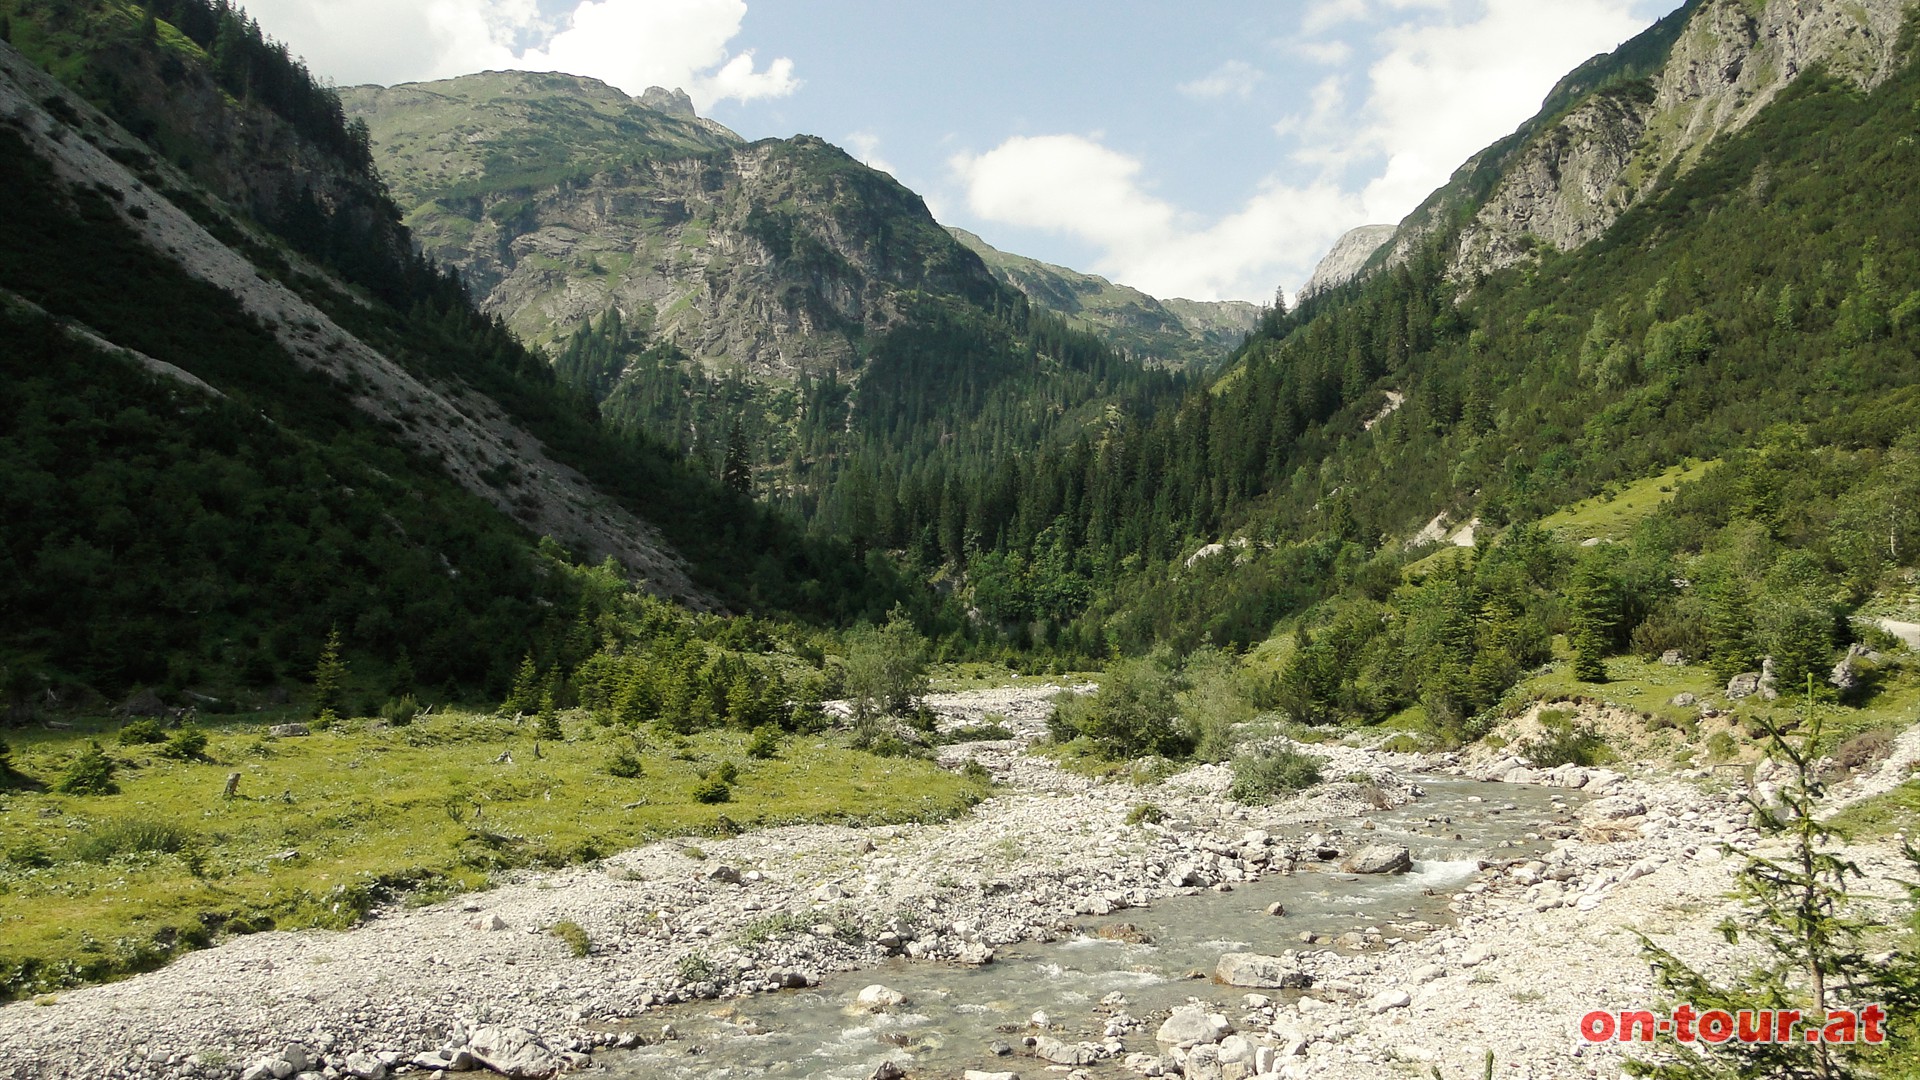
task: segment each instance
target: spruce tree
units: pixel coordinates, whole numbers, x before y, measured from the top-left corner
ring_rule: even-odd
[[[315,719],[331,720],[338,719],[340,710],[343,706],[344,685],[348,671],[347,662],[341,657],[342,641],[337,626],[330,631],[323,648],[313,676],[314,684],[312,712]]]
[[[553,697],[551,691],[547,691],[542,694],[537,718],[536,737],[550,741],[563,741],[564,732],[558,718]]]
[[[753,488],[752,466],[746,443],[744,424],[736,423],[729,434],[722,469],[722,483],[729,489],[743,496],[751,497]]]
[[[1612,636],[1618,624],[1620,602],[1618,586],[1604,557],[1595,553],[1582,557],[1570,578],[1568,588],[1569,643],[1573,653],[1573,670],[1575,677],[1588,682],[1606,682],[1607,674],[1604,659],[1610,650]]]
[[[1747,589],[1744,583],[1730,572],[1723,572],[1702,587],[1707,613],[1707,637],[1710,668],[1718,679],[1726,680],[1755,668],[1758,660],[1754,642],[1754,621]]]
[[[539,667],[530,651],[524,658],[508,694],[500,706],[499,715],[509,718],[534,712],[539,708],[543,688]]]

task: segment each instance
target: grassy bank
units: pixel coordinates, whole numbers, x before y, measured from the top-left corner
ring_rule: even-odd
[[[425,902],[484,885],[496,871],[585,861],[658,838],[795,822],[935,820],[961,813],[985,794],[984,786],[915,759],[884,759],[849,749],[835,736],[793,736],[753,758],[745,735],[717,731],[684,738],[641,737],[567,718],[562,740],[536,740],[532,724],[455,713],[421,718],[402,728],[351,720],[304,737],[273,738],[259,722],[214,727],[200,758],[169,758],[163,744],[120,745],[114,722],[77,723],[71,730],[9,730],[13,772],[0,796],[0,1000],[23,997],[157,967],[177,953],[241,931],[350,926],[384,898]],[[94,740],[115,763],[116,794],[60,794],[54,786]],[[222,794],[231,774],[240,776],[236,796]]]

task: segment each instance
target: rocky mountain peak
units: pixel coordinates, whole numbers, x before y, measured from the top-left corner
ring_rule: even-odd
[[[670,90],[659,86],[651,86],[638,97],[639,105],[682,120],[693,121],[699,119],[690,97],[683,89],[675,88]]]
[[[1454,275],[1469,279],[1519,263],[1542,244],[1567,252],[1600,237],[1620,216],[1655,192],[1670,169],[1686,172],[1714,138],[1741,130],[1804,73],[1816,67],[1868,91],[1887,79],[1898,65],[1898,40],[1912,0],[1695,0],[1610,56],[1590,61],[1556,88],[1540,114],[1515,134],[1475,156],[1429,201],[1400,225],[1384,262],[1400,261],[1446,222],[1470,215],[1452,255]]]
[[[1377,224],[1357,227],[1343,235],[1318,265],[1309,280],[1302,288],[1300,296],[1304,299],[1329,291],[1349,282],[1359,275],[1369,260],[1394,234],[1397,226]]]

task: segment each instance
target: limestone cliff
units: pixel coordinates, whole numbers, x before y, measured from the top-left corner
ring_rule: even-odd
[[[377,158],[408,213],[408,222],[427,254],[462,269],[488,310],[500,315],[528,342],[551,343],[612,308],[706,363],[770,377],[856,368],[863,337],[896,325],[902,293],[922,290],[990,304],[1002,291],[980,260],[936,225],[919,196],[823,141],[809,136],[749,143],[694,115],[684,96],[656,90],[636,101],[596,81],[566,76],[490,73],[436,83],[350,90],[343,95],[349,113],[368,122]]]
[[[1450,182],[1403,222],[1375,266],[1403,259],[1427,236],[1463,221],[1451,257],[1453,274],[1469,279],[1515,264],[1540,244],[1567,251],[1593,241],[1672,174],[1689,169],[1712,139],[1741,129],[1799,77],[1816,67],[1866,90],[1885,80],[1899,63],[1898,40],[1913,0],[1694,0],[1614,54],[1590,61],[1558,86],[1539,115],[1511,136],[1471,159]]]
[[[1307,283],[1302,287],[1300,297],[1304,299],[1329,291],[1352,280],[1359,275],[1373,255],[1394,236],[1395,225],[1366,225],[1351,230],[1342,236],[1317,266]]]

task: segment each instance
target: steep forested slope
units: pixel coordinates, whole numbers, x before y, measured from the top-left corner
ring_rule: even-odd
[[[1070,453],[1036,452],[996,464],[1016,498],[985,507],[958,527],[990,540],[972,566],[1010,621],[1043,616],[1045,632],[1078,649],[1143,648],[1156,641],[1253,644],[1279,626],[1319,627],[1356,598],[1395,605],[1357,614],[1341,663],[1320,681],[1352,690],[1366,648],[1396,688],[1358,711],[1372,716],[1420,696],[1418,680],[1435,666],[1409,659],[1440,641],[1461,679],[1488,650],[1479,632],[1516,633],[1509,618],[1487,619],[1488,583],[1456,578],[1453,627],[1415,649],[1410,608],[1440,602],[1425,592],[1397,598],[1401,544],[1437,513],[1482,521],[1482,546],[1502,530],[1690,457],[1725,462],[1649,527],[1666,529],[1628,581],[1608,569],[1608,646],[1659,639],[1675,618],[1704,656],[1703,600],[1663,585],[1757,526],[1766,533],[1740,550],[1738,593],[1790,598],[1771,610],[1826,611],[1825,647],[1845,643],[1844,615],[1916,558],[1908,469],[1920,399],[1916,316],[1920,314],[1920,254],[1914,247],[1917,94],[1910,31],[1876,87],[1816,65],[1630,208],[1601,237],[1566,254],[1541,246],[1526,263],[1471,282],[1456,273],[1460,221],[1429,236],[1395,268],[1270,317],[1225,376],[1144,424],[1093,431]],[[1571,616],[1560,600],[1575,553],[1547,540],[1527,572],[1531,601],[1509,591],[1498,606],[1535,629],[1461,702],[1483,707]],[[1608,64],[1625,83],[1669,77],[1640,42]],[[1074,616],[1047,602],[1063,579],[1091,601]],[[1879,519],[1877,547],[1859,541],[1860,521]],[[1080,570],[1061,577],[1059,550]]]
[[[556,384],[549,367],[471,306],[459,282],[418,257],[365,159],[365,139],[296,62],[225,5],[44,2],[7,9],[11,38],[113,114],[110,120],[12,50],[0,45],[8,191],[18,210],[0,224],[0,284],[7,308],[6,545],[4,665],[12,698],[66,685],[116,692],[138,682],[183,687],[243,677],[263,683],[304,670],[333,626],[362,654],[411,667],[424,682],[500,686],[555,612],[572,612],[569,588],[535,546],[541,535],[693,605],[767,605],[828,615],[884,609],[895,596],[830,546],[810,549],[796,531],[641,440],[601,429],[591,402]],[[188,171],[228,181],[211,191]]]

